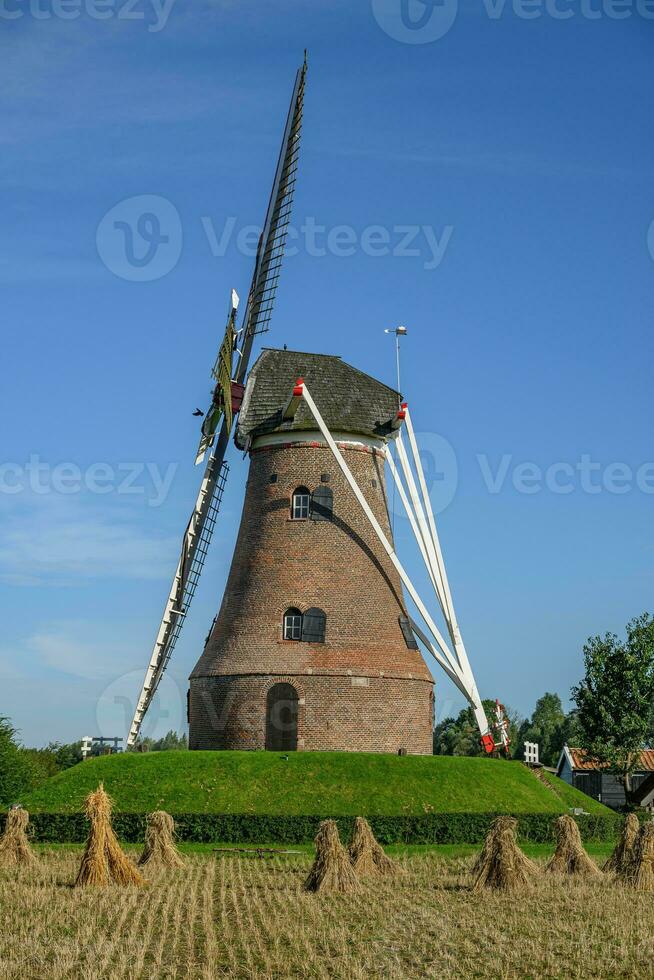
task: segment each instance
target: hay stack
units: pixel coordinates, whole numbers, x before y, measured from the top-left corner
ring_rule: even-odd
[[[85,802],[85,813],[91,824],[90,830],[75,886],[98,885],[106,885],[112,881],[120,885],[143,885],[144,880],[132,862],[122,850],[119,844],[111,825],[112,802],[101,783],[97,790],[89,795]]]
[[[139,861],[139,866],[182,867],[183,861],[175,843],[175,824],[172,816],[164,811],[155,811],[147,816],[147,823],[144,849]]]
[[[474,891],[479,891],[485,888],[513,892],[521,889],[528,885],[537,871],[536,867],[519,848],[516,841],[517,819],[502,815],[494,820],[488,833],[482,850],[473,867],[475,878],[472,886]]]
[[[654,823],[650,822],[641,826],[634,846],[633,861],[628,880],[635,890],[650,893],[654,892]]]
[[[0,866],[16,866],[33,863],[36,859],[28,841],[27,832],[29,821],[29,812],[16,805],[8,811],[6,819],[4,832],[0,840]]]
[[[397,863],[387,856],[377,841],[367,820],[361,817],[357,817],[354,824],[353,831],[349,846],[349,855],[352,866],[358,875],[364,876],[396,875],[399,870]]]
[[[629,813],[624,820],[620,837],[611,855],[603,867],[604,872],[612,872],[621,877],[628,877],[631,871],[634,855],[634,847],[640,826],[636,813]]]
[[[324,820],[320,825],[315,839],[316,853],[314,863],[304,885],[305,891],[332,893],[354,893],[360,888],[359,879],[351,864],[349,856],[340,841],[337,825],[333,820]]]
[[[554,854],[546,866],[545,870],[550,873],[581,876],[598,876],[602,873],[596,865],[584,850],[578,826],[575,820],[570,815],[563,815],[556,820],[555,831],[557,846]]]

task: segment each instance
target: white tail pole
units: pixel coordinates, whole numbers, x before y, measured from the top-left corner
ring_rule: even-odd
[[[390,449],[387,444],[385,452],[386,454],[386,459],[406,513],[418,545],[436,595],[440,603],[440,598],[436,581],[432,567],[427,554],[424,541],[417,524],[415,515],[407,498],[405,489],[398,472]]]
[[[428,557],[433,576],[436,583],[436,593],[449,630],[451,617],[442,575],[438,563],[434,545],[420,500],[414,479],[400,432],[397,438],[398,457],[409,491],[410,496]]]
[[[474,703],[473,698],[460,672],[456,666],[452,666],[444,660],[422,629],[411,616],[409,618],[412,629],[433,657],[470,704],[474,707]]]
[[[359,487],[329,431],[316,405],[307,388],[306,384],[302,384],[303,396],[323,436],[335,459],[368,519],[374,531],[419,611],[430,632],[445,656],[451,656],[445,641],[409,578],[393,548],[389,542]],[[299,388],[301,384],[297,384],[295,391]]]
[[[405,422],[413,459],[421,490],[437,561],[449,611],[448,622],[456,655],[463,669],[468,675],[473,685],[474,679],[465,647],[457,621],[447,573],[428,491],[409,410],[405,407]]]

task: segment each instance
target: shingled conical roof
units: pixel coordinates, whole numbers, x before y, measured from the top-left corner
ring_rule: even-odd
[[[265,348],[250,371],[235,436],[236,445],[243,450],[257,436],[271,433],[315,430],[317,426],[306,404],[302,401],[293,420],[283,422],[281,413],[299,376],[304,379],[330,431],[378,438],[389,434],[401,399],[398,392],[345,362],[338,356]]]

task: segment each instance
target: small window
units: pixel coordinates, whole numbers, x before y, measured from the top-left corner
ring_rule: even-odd
[[[283,636],[284,640],[289,640],[298,641],[302,640],[302,631],[303,618],[301,613],[298,609],[292,608],[284,613],[283,628]]]
[[[311,515],[312,519],[317,521],[324,520],[331,521],[333,517],[333,492],[329,486],[321,485],[314,491],[311,501]]]
[[[310,491],[305,487],[299,487],[294,492],[292,497],[291,516],[292,520],[305,520],[309,518],[311,497]]]
[[[399,624],[407,647],[410,649],[418,650],[419,648],[413,632],[409,618],[405,616],[399,616]]]
[[[326,615],[320,608],[311,608],[305,612],[302,618],[302,641],[312,643],[325,643],[326,619]]]

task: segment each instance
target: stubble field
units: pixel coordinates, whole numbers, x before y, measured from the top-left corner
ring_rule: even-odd
[[[654,903],[651,896],[626,891],[606,878],[592,885],[541,878],[531,893],[515,898],[473,894],[468,889],[470,857],[453,857],[432,851],[401,856],[402,876],[368,884],[355,896],[319,896],[304,894],[301,887],[312,857],[308,854],[262,858],[207,852],[186,854],[184,869],[152,874],[145,889],[72,889],[80,855],[79,849],[40,851],[38,864],[32,870],[0,871],[0,973],[5,980],[81,978],[346,978],[491,977],[495,978],[654,977]]]

